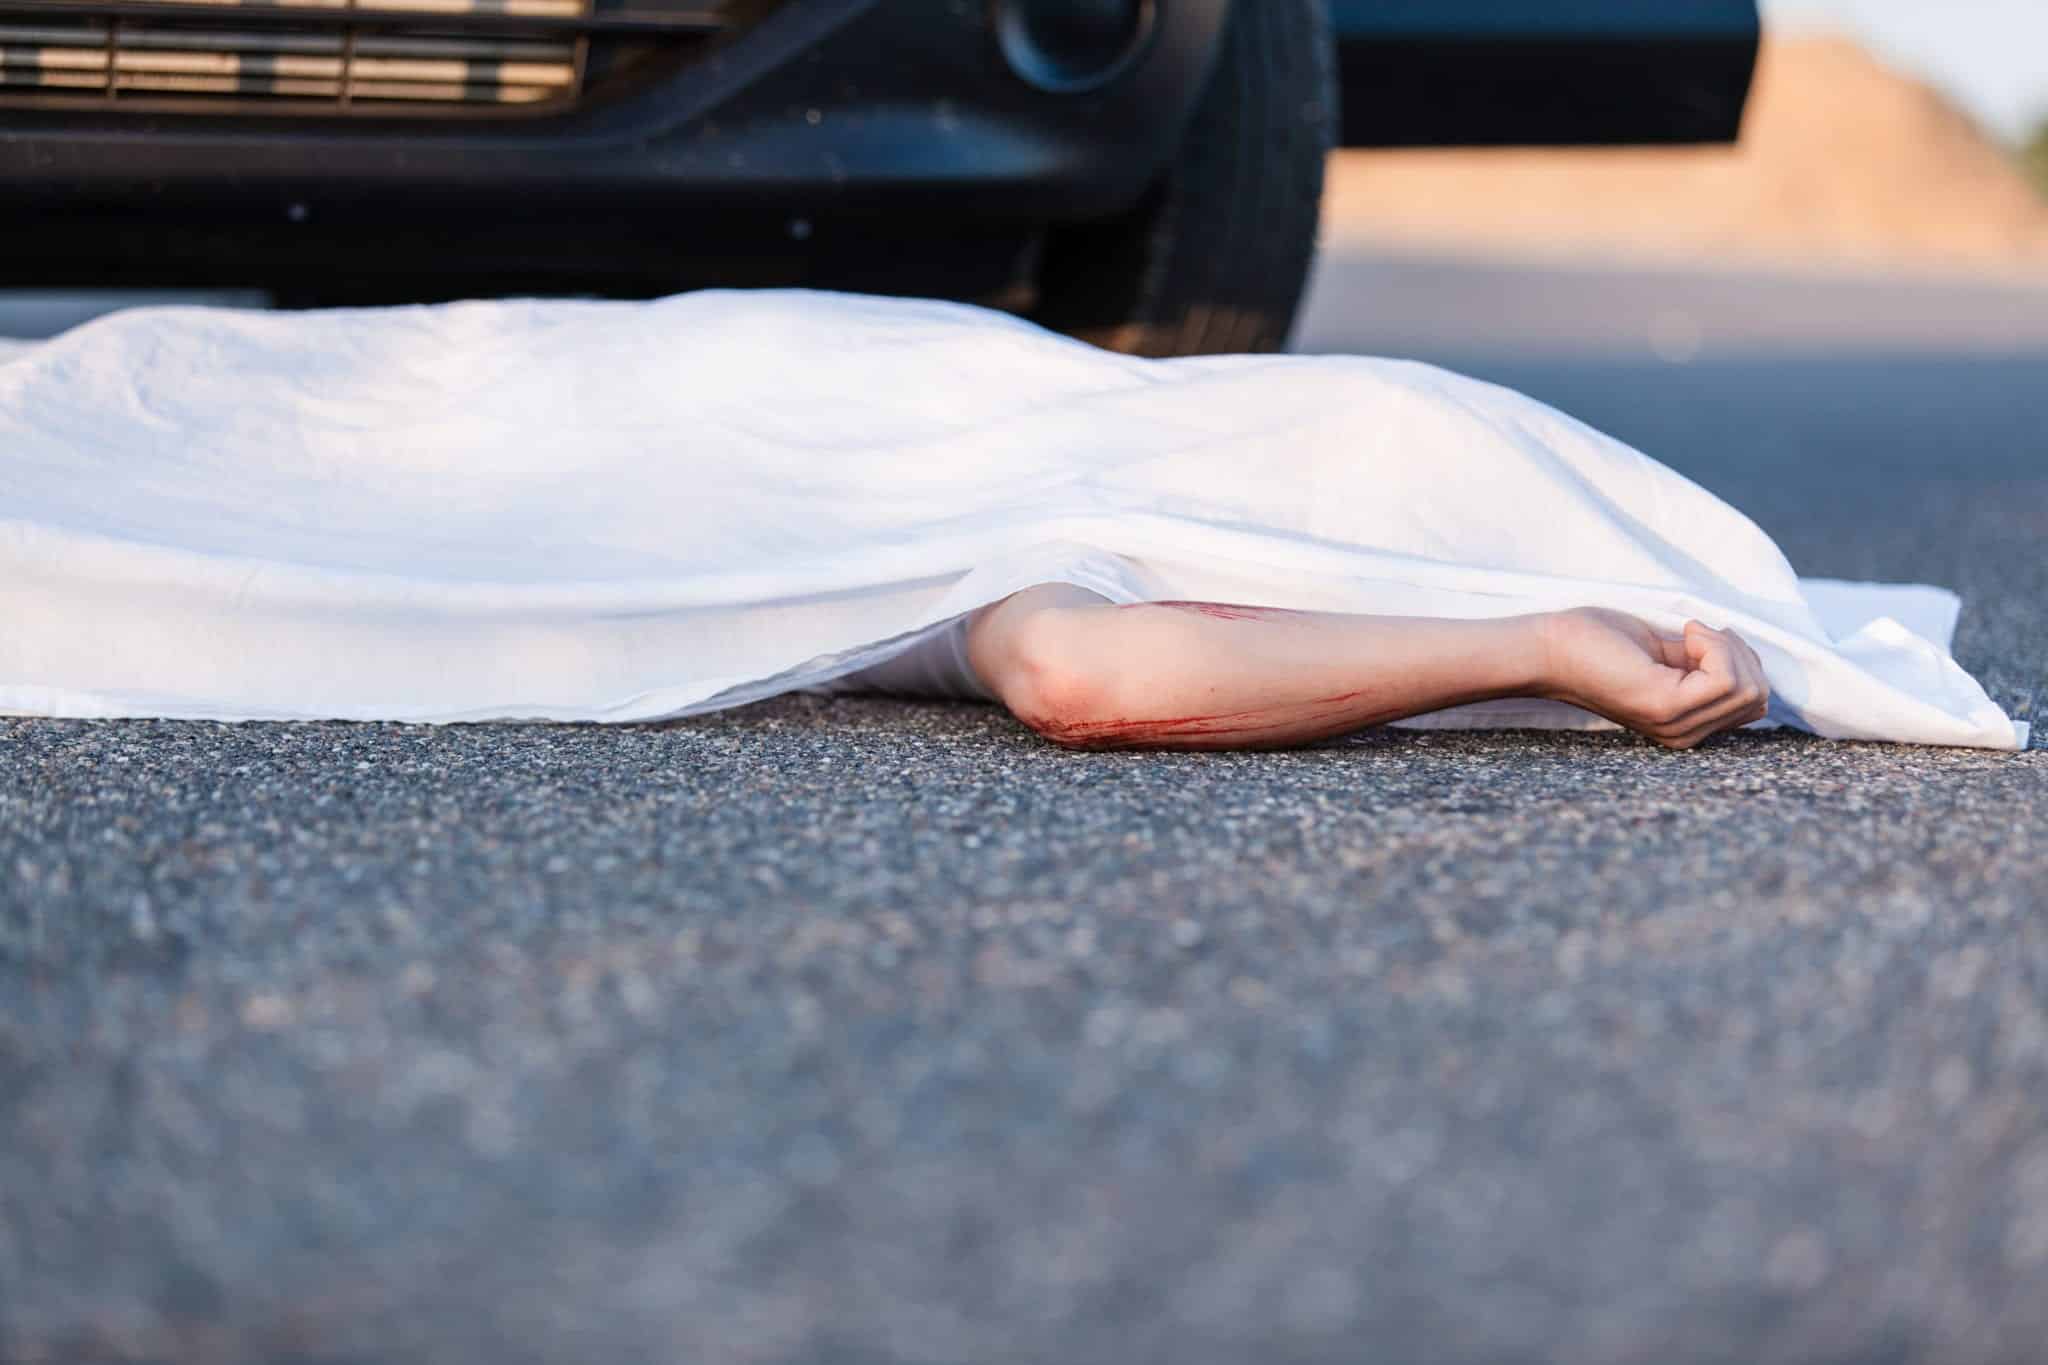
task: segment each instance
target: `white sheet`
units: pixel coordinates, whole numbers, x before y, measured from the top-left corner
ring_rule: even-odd
[[[2025,737],[1947,654],[1957,601],[1939,589],[1801,582],[1757,526],[1678,474],[1530,398],[1416,363],[1366,358],[1249,357],[1151,362],[1107,354],[977,308],[798,292],[701,292],[648,304],[532,301],[290,314],[175,308],[118,313],[0,361],[0,711],[91,717],[648,720],[733,705],[872,665],[980,605],[1035,582],[1072,581],[1116,600],[1203,598],[1329,610],[1487,617],[1583,603],[1620,607],[1670,631],[1690,616],[1739,629],[1765,659],[1782,720],[1831,736],[2015,749]],[[1590,724],[1567,706],[1503,702],[1429,717],[1430,724]]]

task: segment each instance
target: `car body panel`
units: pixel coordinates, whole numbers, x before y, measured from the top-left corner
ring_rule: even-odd
[[[1212,68],[1230,6],[1267,0],[1159,0],[1146,45],[1113,83],[1085,93],[1047,93],[1008,69],[986,0],[627,0],[625,9],[601,13],[649,14],[659,6],[758,5],[757,22],[696,61],[557,114],[502,119],[287,117],[95,107],[0,107],[0,212],[10,232],[0,283],[308,284],[320,296],[402,297],[529,287],[656,289],[719,282],[821,283],[836,287],[917,288],[950,272],[946,292],[976,293],[1002,280],[1044,226],[1110,217],[1137,205],[1172,160]],[[1332,0],[1347,142],[1357,145],[1715,140],[1734,136],[1756,49],[1755,0]]]
[[[834,207],[900,191],[969,192],[998,212],[1013,190],[1058,215],[1108,211],[1130,202],[1171,151],[1206,77],[1228,0],[1172,0],[1134,69],[1107,90],[1078,97],[1037,92],[1006,71],[980,8],[940,0],[788,0],[730,44],[666,79],[553,117],[508,120],[299,118],[125,113],[119,110],[0,110],[0,196],[149,194],[302,199],[345,188],[385,186],[418,192],[483,189],[519,196],[625,194],[679,204],[701,195],[785,198],[791,206]]]
[[[1756,0],[1330,0],[1344,100],[1342,140],[1352,146],[1586,145],[1726,142],[1737,137],[1757,54],[1761,22]]]

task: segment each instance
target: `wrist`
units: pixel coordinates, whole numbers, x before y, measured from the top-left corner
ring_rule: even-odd
[[[1574,647],[1571,635],[1575,614],[1569,611],[1550,611],[1516,619],[1526,623],[1529,643],[1526,651],[1528,662],[1527,695],[1558,700],[1569,700]]]
[[[1465,677],[1474,689],[1469,700],[1490,700],[1554,696],[1560,664],[1567,651],[1554,613],[1538,613],[1473,622],[1483,634],[1478,635]]]

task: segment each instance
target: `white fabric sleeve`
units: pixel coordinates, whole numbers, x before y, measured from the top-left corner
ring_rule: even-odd
[[[902,652],[873,665],[817,685],[813,690],[832,695],[875,693],[918,699],[996,701],[997,697],[975,674],[967,654],[967,630],[972,614],[959,616]]]

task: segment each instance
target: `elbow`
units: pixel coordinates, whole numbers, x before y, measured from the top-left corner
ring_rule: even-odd
[[[991,686],[1018,720],[1040,736],[1066,748],[1097,748],[1114,706],[1114,680],[1091,634],[1073,612],[1054,609],[1038,612],[1015,632]]]

